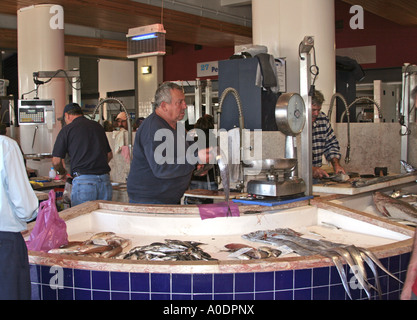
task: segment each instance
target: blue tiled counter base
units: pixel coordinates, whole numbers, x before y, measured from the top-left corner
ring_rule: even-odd
[[[249,273],[209,274],[132,273],[73,269],[65,268],[61,269],[47,266],[31,265],[32,299],[37,300],[345,300],[349,299],[345,292],[335,267],[323,267],[308,269]],[[401,280],[405,279],[410,253],[406,253],[380,260],[386,267]],[[379,276],[384,300],[398,300],[401,292],[402,284],[393,279],[379,269]],[[367,299],[365,292],[357,288],[357,284],[349,268],[345,267],[351,286],[351,292],[353,299]],[[373,292],[372,299],[378,299],[377,292]],[[368,275],[372,275],[371,270],[367,269]]]

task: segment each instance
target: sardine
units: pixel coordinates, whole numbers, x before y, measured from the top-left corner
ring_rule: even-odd
[[[166,239],[165,242],[155,242],[148,245],[134,247],[126,254],[118,256],[124,259],[137,260],[166,261],[175,261],[202,260],[206,261],[211,260],[216,260],[197,246],[204,244],[203,243],[191,241],[186,241]]]
[[[408,203],[391,197],[380,192],[374,192],[373,196],[373,200],[375,205],[377,209],[383,216],[406,220],[417,223],[417,209]]]

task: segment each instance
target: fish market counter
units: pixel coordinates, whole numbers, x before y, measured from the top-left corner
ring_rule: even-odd
[[[249,300],[284,299],[291,300],[368,299],[398,299],[403,285],[395,277],[404,280],[410,256],[414,228],[337,203],[337,197],[319,197],[309,201],[296,202],[292,205],[267,207],[252,205],[237,205],[241,216],[201,219],[198,206],[191,205],[186,206],[138,205],[101,201],[93,201],[62,211],[59,215],[66,221],[69,244],[48,253],[29,251],[33,299],[54,300],[94,299],[107,300],[127,299],[136,300],[196,300],[200,299]],[[358,277],[350,260],[342,258],[344,254],[351,255],[360,268]],[[31,223],[24,237],[28,237],[35,224]],[[367,204],[372,195],[361,195]]]

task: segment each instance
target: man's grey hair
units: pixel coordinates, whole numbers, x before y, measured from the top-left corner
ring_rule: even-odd
[[[172,82],[164,82],[166,83],[161,84],[157,90],[156,91],[153,104],[153,108],[155,109],[159,107],[162,103],[162,102],[171,103],[171,90],[176,89],[182,91],[183,91],[182,87]]]

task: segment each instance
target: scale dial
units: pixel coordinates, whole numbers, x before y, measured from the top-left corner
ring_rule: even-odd
[[[294,136],[302,132],[305,124],[306,116],[306,110],[305,106],[304,101],[300,95],[296,93],[283,93],[279,98],[276,105],[275,112],[275,117],[279,132],[280,131],[287,135]]]

